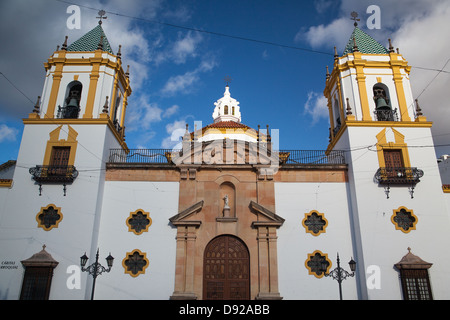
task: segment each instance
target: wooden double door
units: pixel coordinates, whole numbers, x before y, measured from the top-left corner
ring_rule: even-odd
[[[249,253],[245,244],[239,238],[229,235],[223,235],[215,238],[209,242],[205,249],[204,256],[203,285],[203,299],[208,300],[250,300],[250,266]]]

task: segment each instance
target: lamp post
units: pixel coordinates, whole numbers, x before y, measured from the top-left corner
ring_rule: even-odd
[[[91,275],[93,276],[93,283],[91,295],[91,300],[93,300],[94,296],[95,285],[97,276],[103,273],[104,272],[110,272],[110,271],[112,267],[114,258],[109,254],[110,255],[106,258],[108,269],[107,269],[101,265],[98,261],[99,257],[99,250],[98,248],[96,255],[96,259],[94,263],[89,266],[85,268],[86,263],[89,258],[86,256],[86,252],[80,259],[81,269],[83,272],[87,272]]]
[[[330,277],[330,275],[333,279],[338,281],[339,286],[339,290],[340,300],[342,300],[342,285],[341,287],[342,280],[344,280],[348,277],[353,277],[355,274],[356,267],[356,263],[352,258],[349,262],[351,273],[347,272],[347,271],[340,267],[340,263],[339,254],[337,254],[337,267],[330,272],[331,273],[326,273],[327,263],[322,263],[322,268],[324,272],[325,277]]]

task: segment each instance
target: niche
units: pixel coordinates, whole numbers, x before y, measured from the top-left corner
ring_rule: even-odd
[[[236,204],[236,195],[235,186],[230,182],[225,182],[220,185],[219,200],[219,206],[220,210],[219,217],[226,218],[236,218],[236,214],[235,210]]]

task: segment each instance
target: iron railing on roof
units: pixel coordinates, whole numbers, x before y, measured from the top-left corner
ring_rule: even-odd
[[[323,150],[279,150],[279,156],[281,160],[283,154],[289,153],[288,157],[284,163],[289,164],[341,164],[345,164],[345,159],[344,152],[340,150],[336,150],[327,152]]]
[[[131,149],[127,152],[122,149],[111,149],[108,162],[112,164],[164,164],[171,163],[172,159],[182,150],[166,149]],[[345,164],[345,157],[343,151],[338,150],[326,152],[325,150],[279,150],[278,155],[281,163],[285,164],[312,165]]]

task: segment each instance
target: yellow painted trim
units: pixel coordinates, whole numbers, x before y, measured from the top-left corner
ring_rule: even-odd
[[[89,62],[92,66],[92,68],[90,76],[90,80],[87,99],[86,103],[85,112],[83,116],[84,119],[89,118],[93,118],[93,111],[96,94],[97,88],[98,80],[100,76],[100,68],[102,60],[102,50],[96,50],[94,57],[89,57]]]
[[[335,120],[334,117],[332,104],[331,97],[327,99],[327,105],[329,113],[330,123],[330,133],[332,140],[334,137],[334,130],[335,126],[334,121]]]
[[[70,147],[70,154],[68,164],[73,166],[75,162],[75,158],[78,141],[76,140],[78,133],[70,126],[68,126],[69,131],[67,140],[65,139],[59,139],[61,128],[62,130],[62,124],[54,130],[49,134],[50,138],[47,142],[47,144],[44,156],[43,165],[50,165],[52,151],[54,147]]]
[[[305,261],[305,266],[308,271],[309,275],[314,275],[315,277],[320,279],[320,278],[324,277],[324,273],[323,273],[320,275],[319,276],[316,272],[312,272],[311,268],[308,265],[308,261],[310,261],[317,253],[325,257],[326,261],[330,263],[329,264],[325,272],[326,273],[328,273],[332,265],[332,263],[330,259],[329,261],[328,254],[323,253],[319,250],[315,250],[313,253],[309,254],[307,254],[307,258]]]
[[[60,86],[62,75],[61,71],[56,72],[56,70],[53,76],[52,86],[49,98],[48,106],[44,117],[47,118],[54,118],[54,117],[56,102]],[[61,68],[62,70],[62,65]]]
[[[360,56],[355,51],[355,60],[353,60],[356,71],[356,79],[358,84],[358,88],[361,106],[362,114],[362,121],[368,121],[373,120],[370,113],[369,102],[367,94],[366,82],[365,81],[366,77],[364,74],[364,70],[365,62],[359,58]]]
[[[446,184],[442,185],[443,194],[444,193],[450,193],[450,186],[449,184]]]
[[[328,225],[328,220],[325,218],[323,213],[319,213],[317,210],[313,210],[308,213],[305,213],[305,216],[303,220],[302,219],[302,224],[305,229],[306,233],[309,233],[313,235],[314,236],[318,236],[322,233],[326,233],[326,228]],[[325,221],[325,225],[323,227],[321,231],[320,229],[318,233],[315,233],[311,230],[308,227],[305,223],[309,216],[310,216],[314,213],[315,213],[319,216]]]
[[[110,118],[112,118],[115,112],[117,95],[118,83],[118,73],[116,72],[114,76],[114,82],[113,89],[111,97],[112,98],[111,101],[109,111]]]
[[[147,232],[152,223],[152,218],[151,220],[149,212],[147,212],[141,209],[137,209],[136,211],[130,213],[129,217],[126,220],[126,225],[128,226],[128,230],[129,232],[133,232],[134,234],[139,235],[143,233],[143,232]],[[135,215],[139,212],[140,212],[144,215],[145,215],[148,220],[149,220],[149,224],[147,224],[146,228],[141,230],[140,232],[135,232],[137,231],[133,229],[129,222],[129,220],[133,218],[133,215]]]
[[[128,274],[133,277],[136,277],[142,274],[146,274],[145,273],[146,268],[149,266],[149,259],[148,261],[145,251],[144,253],[142,252],[138,249],[135,249],[131,252],[127,252],[124,259],[122,261],[122,265],[124,269],[124,273],[127,274]],[[144,260],[146,261],[146,265],[142,268],[142,270],[135,274],[132,273],[128,268],[125,263],[129,256],[133,256],[132,255],[137,252],[140,255],[142,255]]]
[[[0,187],[7,188],[11,188],[13,184],[13,179],[0,179]]]
[[[41,209],[39,213],[37,214],[35,218],[38,224],[38,227],[42,228],[46,231],[49,231],[54,228],[58,228],[59,223],[62,221],[63,217],[63,215],[61,211],[61,208],[53,204],[50,204],[45,207],[41,207]],[[48,227],[47,227],[41,223],[40,219],[39,221],[39,216],[44,213],[44,210],[48,210],[51,206],[52,207],[57,211],[60,216],[60,217],[55,223],[55,225]]]
[[[393,80],[395,85],[398,101],[400,113],[401,120],[404,121],[411,121],[411,119],[408,112],[408,107],[406,101],[405,93],[403,85],[403,77],[400,71],[400,67],[401,61],[397,60],[391,60],[391,67],[393,71]]]
[[[120,126],[123,127],[124,127],[125,119],[126,110],[127,106],[127,101],[128,97],[127,92],[126,90],[124,93],[122,105],[122,109],[120,122]]]
[[[391,217],[391,221],[394,225],[396,230],[400,230],[405,233],[409,233],[412,230],[416,230],[416,226],[418,222],[418,217],[414,214],[413,210],[408,209],[405,207],[402,206],[397,209],[395,209],[393,210],[393,214]],[[408,212],[410,212],[412,217],[414,217],[415,221],[413,222],[413,226],[412,226],[407,230],[402,229],[404,228],[399,227],[397,223],[394,220],[395,217],[397,213],[401,211],[401,209],[403,209]]]
[[[414,127],[431,128],[433,123],[434,122],[422,122],[408,121],[410,122],[402,121],[361,121],[356,120],[352,121],[347,121],[346,124],[349,127],[410,127]]]
[[[411,167],[411,164],[408,150],[407,145],[404,141],[404,135],[403,135],[393,128],[392,129],[394,134],[395,142],[387,142],[386,137],[386,128],[379,132],[376,136],[378,142],[376,146],[377,148],[377,154],[380,168],[384,168],[386,167],[385,163],[384,154],[383,150],[401,150],[403,159],[404,167]]]
[[[339,80],[336,82],[337,88],[337,92],[340,109],[341,117],[341,126],[344,121],[346,115],[345,114],[345,108],[344,103],[342,99],[342,95],[341,84],[340,79],[336,79]]]
[[[254,129],[250,128],[207,128],[206,130],[204,129],[202,133],[202,137],[209,134],[242,134],[247,135],[256,139],[257,139],[257,133]]]

